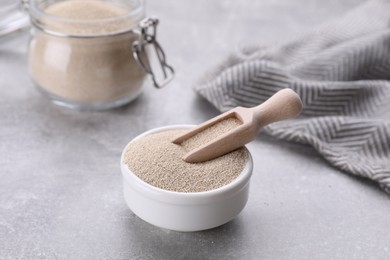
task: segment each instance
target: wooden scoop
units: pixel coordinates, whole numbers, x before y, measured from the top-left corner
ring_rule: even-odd
[[[251,108],[237,107],[205,122],[195,128],[171,141],[176,144],[180,144],[184,141],[212,126],[219,122],[229,118],[237,118],[242,124],[207,143],[187,153],[183,158],[186,162],[195,163],[210,160],[225,154],[245,145],[255,139],[257,134],[261,128],[271,123],[282,120],[295,117],[302,111],[302,103],[300,97],[292,90],[288,88],[279,91],[263,103],[258,106]]]

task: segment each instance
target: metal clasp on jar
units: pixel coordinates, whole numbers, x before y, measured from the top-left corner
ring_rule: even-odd
[[[173,78],[174,74],[174,70],[171,66],[167,64],[165,54],[162,48],[156,39],[156,33],[158,22],[159,22],[157,18],[146,18],[139,23],[140,32],[139,30],[139,39],[133,42],[133,55],[135,59],[146,72],[152,77],[153,83],[156,88],[160,88],[164,86],[170,82]],[[146,48],[149,44],[154,48],[161,70],[163,78],[161,81],[158,80],[156,74],[153,70],[151,65],[150,58],[147,53]]]

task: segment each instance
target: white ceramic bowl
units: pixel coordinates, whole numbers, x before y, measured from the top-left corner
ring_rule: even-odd
[[[246,166],[240,175],[230,183],[222,187],[210,191],[189,193],[168,191],[153,186],[145,182],[139,178],[132,172],[128,168],[123,162],[125,147],[121,157],[121,169],[123,177],[123,182],[124,196],[127,204],[132,211],[139,217],[145,221],[159,227],[177,231],[198,231],[213,228],[219,226],[228,222],[237,216],[245,206],[248,199],[250,176],[251,178],[253,167],[253,162],[250,153]],[[193,125],[174,125],[154,129],[146,132],[134,138],[131,142],[150,134],[173,129],[190,129]]]

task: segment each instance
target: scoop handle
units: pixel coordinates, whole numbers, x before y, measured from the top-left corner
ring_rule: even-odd
[[[267,100],[258,106],[251,108],[253,113],[253,118],[254,122],[259,129],[271,123],[291,118],[298,116],[302,109],[302,102],[298,94],[291,89],[286,88],[279,91],[272,96]]]

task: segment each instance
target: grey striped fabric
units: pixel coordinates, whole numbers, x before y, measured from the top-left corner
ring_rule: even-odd
[[[281,88],[292,88],[300,95],[304,104],[304,110],[299,118],[272,124],[264,129],[270,134],[281,139],[312,145],[329,163],[345,172],[368,178],[378,183],[386,192],[390,193],[390,0],[367,1],[353,10],[295,41],[275,47],[250,47],[232,55],[212,72],[195,90],[223,112],[237,106],[252,107],[264,101]]]

